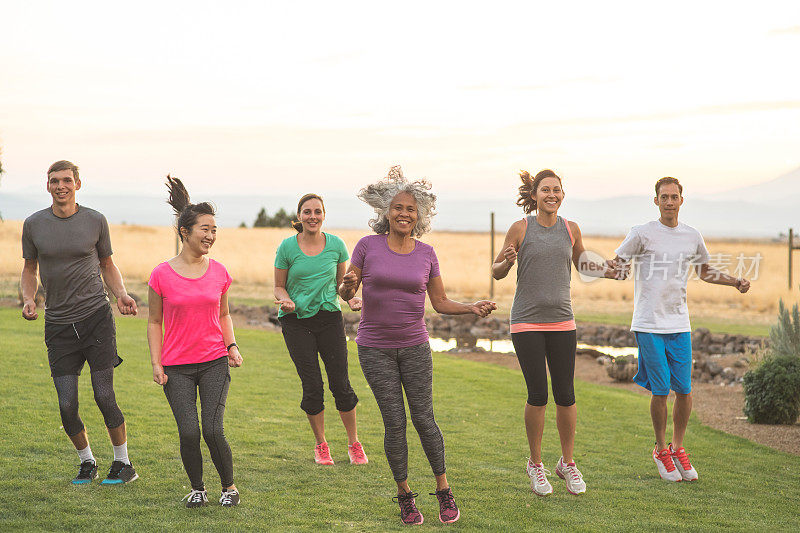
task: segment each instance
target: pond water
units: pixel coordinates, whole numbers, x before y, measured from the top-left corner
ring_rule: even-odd
[[[460,346],[467,347],[475,346],[491,352],[500,353],[514,354],[514,348],[510,339],[493,340],[491,339],[466,339],[460,341],[454,338],[447,339],[443,338],[431,337],[430,340],[431,349],[435,352],[445,352]],[[638,348],[634,347],[622,347],[600,346],[578,343],[577,349],[593,349],[609,355],[613,357],[624,357],[630,355],[638,356]]]

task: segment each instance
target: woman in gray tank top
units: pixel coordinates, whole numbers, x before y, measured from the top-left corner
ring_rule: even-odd
[[[564,196],[561,180],[552,170],[542,170],[533,179],[525,170],[520,174],[522,181],[517,202],[528,216],[510,226],[503,248],[492,266],[494,279],[503,279],[517,261],[517,285],[510,319],[512,341],[529,391],[524,416],[531,456],[526,467],[533,491],[538,495],[545,496],[553,491],[546,477],[551,473],[543,467],[541,445],[548,397],[547,386],[547,367],[550,372],[562,453],[556,467],[556,474],[565,480],[567,489],[572,494],[585,493],[586,486],[573,458],[574,439],[577,413],[573,386],[576,345],[576,327],[572,310],[570,292],[571,262],[585,274],[613,278],[618,277],[615,265],[609,262],[604,265],[593,264],[581,257],[585,250],[578,225],[557,215]]]

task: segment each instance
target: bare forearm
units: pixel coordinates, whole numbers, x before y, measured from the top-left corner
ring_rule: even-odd
[[[472,306],[468,304],[457,302],[446,298],[431,303],[437,313],[451,315],[455,315],[468,314],[472,313]]]
[[[151,363],[153,366],[157,365],[161,365],[162,345],[163,341],[162,330],[162,326],[161,322],[148,322],[147,329],[147,336],[149,349],[151,357]]]
[[[26,268],[22,273],[21,280],[21,288],[23,297],[23,301],[33,301],[38,287],[38,279],[35,271],[32,272]]]
[[[229,314],[224,314],[220,319],[220,325],[222,330],[223,338],[226,347],[235,342],[235,337],[233,325],[232,318]]]
[[[724,285],[729,286],[736,286],[738,278],[733,277],[716,270],[709,268],[701,277],[702,281],[712,284]]]
[[[117,300],[121,298],[127,294],[121,273],[116,265],[113,265],[102,268],[103,279]]]
[[[499,280],[505,278],[513,265],[508,261],[504,259],[502,262],[493,263],[492,268],[492,275],[494,279]]]
[[[279,286],[275,286],[274,289],[274,296],[276,300],[280,300],[291,299],[285,287]]]

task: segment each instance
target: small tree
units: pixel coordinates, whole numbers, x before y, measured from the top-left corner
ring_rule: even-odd
[[[781,299],[779,302],[779,312],[777,324],[770,329],[770,349],[774,355],[779,356],[783,355],[800,357],[800,311],[797,304],[794,304],[791,314]]]
[[[292,217],[288,214],[284,208],[280,208],[276,214],[272,217],[270,227],[287,227],[291,222]]]
[[[266,210],[263,206],[257,215],[252,227],[268,227],[269,218],[267,214]]]
[[[246,222],[242,221],[239,226],[239,228],[247,228]]]

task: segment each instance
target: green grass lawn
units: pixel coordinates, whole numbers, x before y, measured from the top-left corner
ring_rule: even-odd
[[[17,309],[0,309],[0,336],[5,367],[0,375],[0,486],[2,490],[0,530],[273,530],[278,531],[337,530],[358,531],[401,530],[396,505],[389,500],[396,490],[383,453],[381,419],[351,346],[351,380],[362,401],[359,406],[360,436],[371,462],[356,468],[347,461],[345,434],[329,400],[328,440],[337,466],[320,468],[312,462],[313,437],[300,407],[300,383],[278,334],[252,330],[236,331],[246,364],[233,371],[225,428],[234,454],[235,480],[243,498],[239,508],[223,509],[218,504],[219,479],[203,444],[206,484],[213,503],[204,509],[185,509],[180,500],[188,491],[188,482],[180,461],[176,426],[161,388],[152,382],[143,319],[118,318],[118,343],[125,361],[116,374],[117,397],[128,423],[130,456],[141,478],[125,487],[73,486],[68,482],[77,472],[78,458],[61,428],[42,339],[42,321],[23,322]],[[670,484],[659,479],[650,455],[652,440],[647,398],[630,392],[577,382],[579,418],[575,456],[588,484],[588,493],[580,497],[568,495],[562,481],[553,476],[554,495],[542,499],[532,494],[524,469],[527,451],[521,415],[525,395],[522,377],[517,371],[436,354],[434,388],[436,415],[447,445],[448,476],[463,516],[452,528],[471,530],[614,530],[637,531],[697,530],[800,530],[800,459],[691,422],[688,443],[701,478],[697,483]],[[445,528],[437,519],[433,477],[409,420],[410,482],[426,520],[420,529]],[[103,475],[113,456],[85,369],[81,382],[81,412]],[[544,439],[544,462],[552,471],[560,453],[551,409]]]

